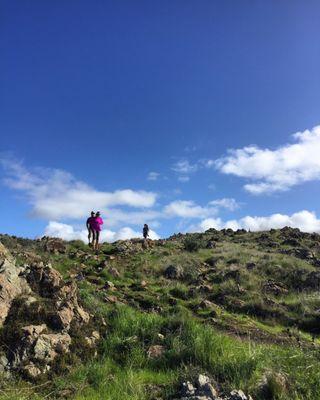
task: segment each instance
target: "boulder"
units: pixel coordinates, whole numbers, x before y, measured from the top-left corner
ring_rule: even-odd
[[[71,324],[75,323],[82,326],[90,321],[90,315],[79,305],[77,286],[75,282],[65,283],[61,275],[49,265],[45,265],[41,262],[20,268],[15,265],[15,260],[5,248],[0,243],[0,327],[4,326],[6,333],[3,340],[3,344],[9,351],[0,354],[0,373],[19,372],[29,378],[34,379],[38,376],[50,370],[53,361],[61,354],[69,352],[72,339],[69,333]],[[41,320],[43,314],[43,323],[26,325],[21,327],[15,320],[15,316],[27,311],[27,316],[31,316],[38,312],[37,320]],[[89,340],[95,341],[97,334],[93,333]]]
[[[215,399],[219,396],[217,392],[210,382],[210,378],[204,375],[200,374],[197,379],[196,384],[196,385],[198,389],[197,394],[201,396],[204,396],[210,399]]]
[[[63,240],[58,238],[54,238],[45,236],[40,240],[42,241],[44,250],[50,253],[56,254],[63,253],[61,254],[66,253],[66,246]]]
[[[14,299],[23,294],[29,294],[31,291],[28,285],[24,279],[22,279],[20,275],[22,271],[22,268],[18,268],[15,264],[15,261],[11,255],[0,242],[0,327],[2,326],[9,312],[12,303]]]
[[[252,400],[251,396],[246,396],[244,392],[241,390],[233,390],[228,398],[228,400]]]
[[[100,335],[98,331],[93,331],[90,336],[85,338],[85,340],[89,347],[94,347],[97,342],[99,341],[100,337]]]
[[[189,381],[182,383],[180,392],[179,397],[175,400],[252,400],[251,396],[247,396],[240,390],[233,390],[230,394],[225,397],[220,397],[217,390],[214,385],[211,379],[207,376],[201,373],[197,378],[194,384]]]
[[[154,358],[158,358],[162,356],[165,351],[165,347],[162,345],[152,345],[154,346],[150,346],[147,352],[148,357],[154,359]]]

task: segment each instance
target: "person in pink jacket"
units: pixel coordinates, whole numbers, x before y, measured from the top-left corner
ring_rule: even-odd
[[[101,225],[103,225],[103,221],[101,217],[100,216],[100,212],[98,211],[93,219],[90,224],[90,226],[93,232],[93,248],[94,250],[98,250],[99,248],[99,241],[101,229]]]

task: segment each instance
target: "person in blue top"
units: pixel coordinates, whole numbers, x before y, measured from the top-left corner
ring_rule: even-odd
[[[94,211],[92,211],[91,214],[91,216],[87,219],[86,224],[86,226],[88,230],[88,245],[91,246],[93,245],[94,239],[94,232],[92,228],[93,222],[94,224],[95,216],[96,216]],[[92,238],[92,243],[91,241]]]

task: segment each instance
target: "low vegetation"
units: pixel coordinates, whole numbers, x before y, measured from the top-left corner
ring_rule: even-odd
[[[250,394],[256,400],[278,399],[307,400],[320,398],[320,312],[319,286],[320,282],[320,236],[303,233],[295,229],[285,228],[261,233],[256,233],[210,230],[203,234],[176,235],[168,239],[146,244],[136,240],[103,245],[99,254],[95,254],[81,242],[63,242],[63,247],[56,251],[44,244],[46,240],[33,241],[1,235],[0,240],[22,264],[36,262],[37,258],[50,263],[61,273],[66,281],[72,280],[77,282],[82,305],[93,317],[101,336],[95,354],[85,354],[85,347],[79,338],[73,345],[78,357],[64,356],[57,362],[50,378],[44,376],[34,382],[29,382],[16,375],[0,380],[0,399],[115,399],[142,400],[178,398],[180,383],[187,380],[193,381],[199,373],[205,373],[212,378],[220,392],[225,394],[236,388]]]

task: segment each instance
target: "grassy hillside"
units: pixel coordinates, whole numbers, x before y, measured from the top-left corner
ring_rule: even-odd
[[[102,337],[95,355],[87,353],[80,340],[73,353],[60,360],[49,380],[47,376],[36,382],[28,382],[16,377],[0,381],[0,399],[56,399],[60,398],[81,399],[168,399],[176,397],[182,381],[193,380],[198,373],[203,372],[212,377],[222,394],[236,388],[251,394],[254,399],[320,399],[320,359],[319,355],[320,311],[320,235],[306,234],[294,229],[285,229],[256,233],[210,230],[203,234],[176,235],[168,239],[145,244],[139,240],[103,244],[98,255],[81,242],[64,242],[50,248],[46,240],[34,241],[0,235],[0,240],[16,258],[18,263],[49,262],[62,273],[65,280],[76,280],[83,305],[92,314]]]

